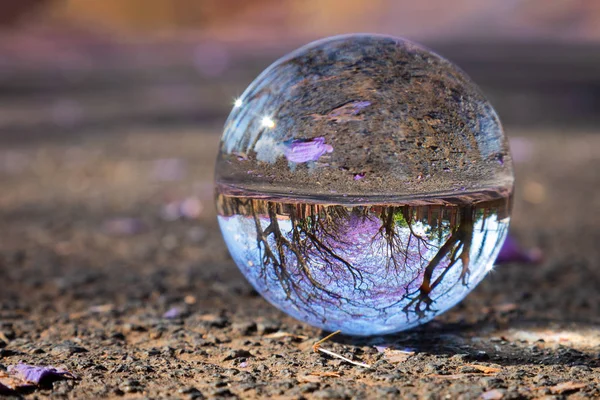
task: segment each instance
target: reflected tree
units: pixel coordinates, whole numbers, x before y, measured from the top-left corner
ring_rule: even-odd
[[[240,215],[252,219],[261,261],[259,277],[265,281],[275,276],[288,301],[296,307],[323,320],[327,317],[318,310],[334,307],[341,311],[354,309],[343,305],[363,307],[376,290],[377,280],[373,279],[373,270],[382,269],[378,276],[401,276],[398,282],[401,286],[386,304],[377,306],[378,311],[385,314],[389,308],[401,306],[405,314],[421,319],[434,309],[435,299],[431,296],[437,287],[446,292],[458,284],[468,286],[475,222],[496,213],[488,207],[444,205],[418,206],[341,206],[288,203],[220,195],[218,199],[219,213],[223,216]],[[384,265],[366,266],[356,261],[358,252],[362,255],[370,253],[381,255],[380,260],[385,260]],[[342,290],[335,282],[347,276],[348,287]],[[454,282],[442,284],[457,268],[460,272],[452,274]],[[359,248],[370,242],[371,249]]]

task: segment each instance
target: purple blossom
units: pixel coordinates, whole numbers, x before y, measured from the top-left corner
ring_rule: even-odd
[[[364,173],[359,173],[355,175],[354,176],[354,180],[357,181],[363,179],[365,177],[365,173],[363,172]]]
[[[34,366],[21,363],[15,366],[9,366],[8,369],[9,373],[18,378],[24,381],[39,384],[42,382],[50,382],[63,379],[74,379],[77,377],[66,370],[52,367],[42,366]]]
[[[182,309],[178,307],[172,307],[162,315],[163,318],[168,319],[174,319],[180,317],[182,313]]]
[[[293,140],[285,150],[285,156],[290,162],[301,163],[312,161],[317,161],[323,154],[330,153],[333,151],[333,147],[329,144],[325,144],[325,140],[322,136],[307,140]]]
[[[526,251],[522,249],[513,237],[509,236],[508,235],[495,262],[496,265],[516,262],[521,263],[536,264],[542,261],[542,255],[540,250],[536,248]]]
[[[377,350],[378,353],[384,353],[386,349],[390,348],[386,345],[377,345],[373,347]]]

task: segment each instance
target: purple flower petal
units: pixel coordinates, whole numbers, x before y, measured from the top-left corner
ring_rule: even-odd
[[[172,307],[162,315],[163,318],[168,319],[174,319],[180,317],[182,313],[182,309],[178,307]]]
[[[63,369],[58,369],[53,367],[41,366],[35,366],[24,364],[19,364],[15,366],[9,366],[8,369],[9,373],[18,378],[24,381],[39,384],[42,382],[50,382],[63,379],[76,379],[75,375]]]
[[[535,264],[542,261],[542,255],[539,249],[535,248],[525,252],[512,237],[508,236],[505,241],[496,260],[495,264],[516,263],[522,263]]]
[[[384,353],[387,348],[388,350],[388,346],[384,345],[378,345],[374,346],[378,353]]]
[[[357,181],[363,179],[365,177],[365,173],[360,173],[355,175],[354,176],[354,180]]]
[[[293,140],[289,146],[285,150],[285,156],[290,162],[301,163],[318,160],[322,155],[333,152],[333,146],[324,143],[325,138],[321,137],[316,138],[307,140]]]

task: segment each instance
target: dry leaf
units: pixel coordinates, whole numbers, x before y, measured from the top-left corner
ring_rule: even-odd
[[[264,336],[266,338],[273,339],[277,339],[287,337],[291,337],[303,340],[305,340],[309,337],[302,335],[298,335],[287,332],[282,331],[278,331]]]
[[[561,394],[567,392],[576,391],[583,388],[587,386],[587,384],[583,383],[579,383],[571,381],[567,381],[569,382],[564,382],[551,387],[550,386],[550,391],[554,394]]]
[[[0,394],[8,394],[20,388],[32,386],[32,384],[24,382],[20,379],[10,376],[6,373],[0,370]]]
[[[489,374],[498,373],[502,370],[500,368],[490,367],[482,365],[474,364],[469,364],[466,366],[473,368],[474,368],[484,373],[485,374]]]
[[[10,342],[10,341],[5,334],[1,331],[0,332],[0,340],[1,340],[7,344]]]
[[[216,320],[218,318],[220,318],[217,315],[213,314],[204,314],[199,317],[199,320],[204,321],[208,321],[208,322]]]
[[[310,374],[312,375],[306,375],[300,376],[299,375],[297,379],[298,383],[317,383],[321,381],[320,377]]]
[[[504,393],[496,389],[492,389],[481,394],[480,398],[483,400],[500,400],[504,397]]]
[[[434,374],[428,376],[432,378],[446,379],[451,380],[462,379],[466,377],[474,376],[474,374],[466,373],[461,373],[457,374],[450,374],[448,375]]]
[[[311,372],[310,375],[322,377],[333,377],[337,378],[340,377],[340,374],[336,372],[332,372],[328,371],[321,372],[315,371],[316,372]]]
[[[496,312],[506,313],[518,309],[518,305],[514,303],[505,303],[493,307]]]
[[[388,362],[393,363],[400,363],[404,362],[408,359],[413,355],[414,355],[414,352],[410,352],[399,350],[394,350],[386,349],[384,352],[384,356]]]

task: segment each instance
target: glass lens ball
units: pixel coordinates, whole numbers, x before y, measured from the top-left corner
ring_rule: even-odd
[[[480,282],[493,265],[508,228],[513,180],[512,162],[503,130],[495,112],[476,85],[458,67],[422,46],[397,37],[359,34],[333,37],[311,43],[276,61],[252,82],[236,102],[225,126],[216,167],[217,216],[227,245],[236,264],[259,293],[278,308],[300,320],[323,329],[357,335],[385,334],[404,330],[426,322],[458,303]]]

